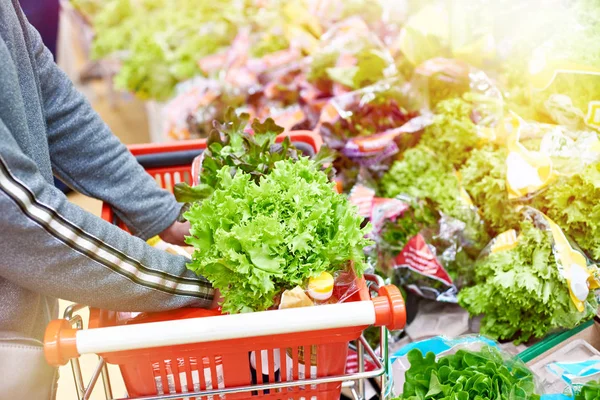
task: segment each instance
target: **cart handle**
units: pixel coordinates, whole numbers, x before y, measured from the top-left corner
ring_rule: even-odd
[[[296,333],[321,330],[375,325],[384,326],[391,330],[396,330],[404,327],[406,320],[404,301],[398,289],[393,284],[379,288],[379,296],[369,301],[363,301],[299,308],[179,320],[81,330],[74,329],[67,320],[61,319],[51,321],[46,330],[44,341],[44,349],[47,362],[54,366],[64,365],[69,360],[84,354],[94,353],[99,354],[112,352],[245,338]]]

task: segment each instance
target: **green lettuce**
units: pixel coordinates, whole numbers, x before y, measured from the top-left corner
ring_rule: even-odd
[[[402,395],[396,400],[469,400],[488,399],[505,400],[522,399],[538,400],[540,396],[535,393],[535,387],[534,376],[524,364],[503,358],[502,354],[495,347],[485,346],[479,351],[459,350],[454,354],[444,356],[436,360],[434,353],[427,353],[424,358],[420,350],[414,349],[408,353],[410,367],[405,374],[406,379]]]
[[[595,163],[587,166],[583,171],[570,177],[565,177],[549,187],[534,200],[534,205],[544,212],[547,216],[559,225],[569,237],[573,240],[594,259],[600,260],[600,163]]]
[[[292,288],[325,271],[332,273],[353,264],[356,273],[361,275],[366,267],[363,248],[371,243],[364,238],[369,229],[360,229],[363,220],[345,196],[335,193],[334,185],[316,163],[302,156],[298,161],[286,160],[276,162],[273,170],[255,182],[250,174],[240,171],[232,177],[228,166],[218,171],[218,185],[211,197],[199,203],[194,203],[184,215],[191,224],[191,235],[185,241],[196,249],[188,268],[205,277],[221,292],[224,298],[223,311],[233,313],[265,310],[274,305],[274,298],[283,290]]]
[[[521,224],[517,247],[511,249],[489,254],[479,259],[475,265],[476,282],[474,286],[463,289],[458,296],[459,304],[474,316],[483,314],[480,331],[484,335],[501,340],[515,340],[516,344],[525,342],[532,338],[541,338],[554,329],[565,328],[569,329],[594,316],[598,305],[593,291],[588,298],[588,306],[582,313],[577,310],[570,297],[567,284],[560,274],[552,248],[551,234],[547,230],[539,229],[529,220],[524,220]]]
[[[221,123],[214,121],[214,129],[208,138],[206,149],[203,155],[199,180],[200,184],[193,187],[184,182],[177,183],[174,188],[174,194],[178,202],[185,203],[182,209],[182,213],[188,210],[192,202],[202,201],[211,196],[214,190],[219,184],[219,172],[225,167],[229,168],[230,173],[233,177],[239,170],[248,174],[257,185],[261,178],[269,173],[274,169],[276,162],[287,159],[298,160],[300,153],[287,136],[281,143],[277,143],[277,136],[283,132],[283,128],[275,124],[271,118],[267,118],[263,123],[256,119],[251,124],[252,134],[244,131],[249,121],[249,115],[244,113],[238,117],[232,108],[227,111],[225,122]],[[333,160],[333,154],[327,147],[323,146],[314,158],[315,163],[327,173],[329,178],[333,180],[333,170],[329,167],[325,169],[325,164],[330,164]]]
[[[489,225],[493,233],[498,234],[510,229],[517,227],[521,218],[513,203],[509,199],[506,184],[506,160],[508,153],[506,149],[497,149],[491,146],[473,151],[469,158],[459,171],[465,188],[484,219]]]

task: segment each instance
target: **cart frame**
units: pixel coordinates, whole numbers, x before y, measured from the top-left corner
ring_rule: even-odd
[[[383,325],[380,330],[379,356],[362,335],[358,338],[356,345],[359,371],[355,373],[328,377],[301,379],[283,382],[267,383],[219,389],[202,390],[193,392],[137,397],[114,398],[111,385],[107,364],[102,357],[98,356],[99,360],[86,386],[78,357],[69,360],[71,367],[75,385],[79,400],[85,400],[89,399],[101,376],[106,400],[153,400],[186,399],[195,398],[206,399],[210,396],[224,395],[232,393],[241,393],[328,383],[342,383],[342,387],[349,388],[355,400],[365,400],[365,379],[380,378],[380,391],[379,395],[381,400],[385,399],[387,383],[386,378],[389,374],[388,329]],[[83,318],[77,312],[88,307],[80,304],[72,304],[64,310],[63,318],[77,329],[83,329]],[[365,274],[365,279],[370,283],[369,290],[376,292],[384,285],[383,279],[376,274]],[[365,352],[377,367],[372,371],[364,371],[365,359]]]

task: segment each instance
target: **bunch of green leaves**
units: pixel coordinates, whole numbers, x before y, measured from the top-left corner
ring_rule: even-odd
[[[590,381],[583,385],[579,391],[574,395],[574,400],[596,400],[600,399],[600,381]]]
[[[459,171],[461,176],[464,187],[493,233],[498,234],[510,229],[517,227],[519,222],[522,218],[516,210],[516,205],[509,200],[506,184],[506,160],[508,153],[506,149],[489,145],[483,148],[474,150],[466,162]]]
[[[359,37],[353,35],[343,39],[334,49],[326,42],[322,44],[322,48],[311,55],[312,59],[306,79],[322,91],[328,93],[332,93],[332,84],[337,83],[354,90],[366,87],[394,74],[395,66],[393,59],[385,47],[373,36]],[[349,55],[354,58],[354,63],[350,65],[338,66],[339,57]],[[348,33],[340,33],[343,35]]]
[[[420,350],[414,349],[408,353],[410,367],[405,374],[406,379],[402,395],[397,399],[416,400],[475,400],[484,399],[507,400],[519,399],[526,400],[539,400],[540,396],[535,393],[535,384],[533,375],[525,365],[519,362],[504,359],[501,353],[495,347],[487,346],[478,351],[459,350],[454,354],[444,356],[436,360],[435,355],[430,352],[424,358]]]
[[[452,167],[440,160],[427,148],[420,144],[404,152],[402,160],[395,162],[380,182],[383,196],[388,197],[408,196],[411,208],[395,221],[388,221],[381,232],[383,242],[381,246],[383,250],[395,252],[401,250],[412,237],[419,233],[423,235],[428,244],[435,248],[438,259],[459,287],[471,283],[473,276],[473,262],[489,240],[484,222],[480,217],[476,209],[466,202],[463,196],[460,182]],[[425,278],[405,268],[400,280],[404,284],[417,284],[431,287],[442,285],[430,279]]]
[[[260,179],[272,171],[278,161],[289,159],[295,161],[299,159],[299,152],[287,136],[281,143],[277,143],[277,136],[283,132],[283,128],[275,124],[271,118],[266,119],[263,123],[255,119],[251,125],[253,134],[244,131],[249,121],[249,115],[244,113],[237,117],[234,110],[229,108],[224,123],[213,122],[215,128],[211,133],[207,141],[207,146],[203,157],[199,180],[199,185],[192,187],[186,183],[179,183],[175,185],[174,192],[176,199],[182,203],[188,203],[183,207],[183,212],[190,208],[190,203],[206,200],[219,185],[219,172],[226,166],[233,177],[239,172],[248,173],[257,185]],[[314,158],[316,165],[324,168],[328,176],[333,180],[333,172],[331,168],[325,169],[324,166],[333,160],[333,154],[324,146]]]
[[[534,205],[560,226],[569,237],[573,240],[594,259],[600,260],[600,201],[600,163],[589,165],[582,171],[569,177],[564,177],[549,187],[534,199]]]
[[[477,147],[481,140],[476,131],[476,127],[471,118],[473,110],[472,104],[460,98],[456,98],[440,102],[435,109],[435,115],[433,124],[427,127],[421,138],[421,143],[428,147],[442,159],[451,166],[458,168],[465,162],[468,157],[470,152]]]
[[[598,304],[592,292],[587,300],[587,307],[583,312],[579,312],[571,300],[567,284],[560,274],[552,248],[551,233],[547,230],[537,228],[531,220],[521,222],[517,246],[512,249],[491,253],[479,259],[475,265],[476,281],[474,286],[463,289],[458,296],[459,304],[473,316],[483,314],[480,333],[495,339],[514,340],[516,344],[525,342],[532,338],[541,338],[553,329],[564,328],[572,328],[595,315]]]
[[[194,203],[184,216],[191,224],[190,236],[185,240],[195,250],[188,268],[206,277],[224,296],[223,311],[233,313],[265,310],[274,305],[274,299],[281,291],[292,288],[325,271],[332,273],[352,265],[359,276],[364,272],[366,265],[363,248],[371,243],[364,236],[369,230],[360,228],[363,220],[345,196],[335,193],[333,184],[317,163],[301,156],[297,161],[288,159],[276,162],[271,172],[257,180],[250,174],[240,170],[232,177],[229,167],[225,166],[217,174],[218,185],[211,197],[199,203]]]
[[[381,193],[386,197],[395,197],[399,195],[405,195],[412,198],[425,199],[433,202],[435,208],[444,214],[467,223],[468,236],[480,244],[485,244],[488,238],[485,232],[485,228],[477,213],[465,200],[461,192],[461,184],[451,165],[438,158],[430,149],[421,144],[404,152],[402,160],[396,161],[380,181]]]

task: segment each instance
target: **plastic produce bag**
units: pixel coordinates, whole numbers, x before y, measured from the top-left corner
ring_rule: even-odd
[[[434,338],[409,344],[392,355],[392,370],[394,381],[394,388],[398,399],[411,399],[422,398],[449,399],[456,398],[460,399],[489,398],[506,398],[539,399],[536,379],[529,369],[519,360],[501,351],[497,343],[481,336],[465,336],[454,339],[439,336]]]
[[[571,363],[556,362],[548,365],[547,368],[550,372],[560,377],[563,382],[564,389],[560,393],[571,397],[575,400],[584,400],[597,399],[600,395],[600,358],[596,355],[595,359],[580,360],[579,362],[569,362]]]
[[[600,352],[584,339],[575,339],[556,350],[550,351],[548,355],[544,356],[538,361],[531,365],[532,371],[537,375],[544,390],[545,400],[575,397],[582,392],[582,386],[589,386],[597,391],[599,387],[597,382],[600,378]]]
[[[377,179],[388,169],[395,156],[405,148],[413,146],[418,140],[418,133],[431,123],[432,119],[429,114],[420,116],[407,96],[407,89],[402,80],[397,78],[379,82],[371,86],[335,97],[328,101],[321,113],[318,129],[327,145],[338,152],[338,158],[333,164],[343,183],[344,190],[349,191],[356,182],[360,174]]]
[[[481,333],[495,339],[514,340],[517,344],[525,342],[532,338],[541,338],[551,331],[560,328],[572,328],[594,316],[598,305],[594,292],[598,287],[598,268],[587,259],[568,239],[556,224],[538,210],[527,207],[523,210],[525,218],[521,223],[519,233],[513,230],[502,233],[492,240],[475,264],[475,285],[463,289],[458,296],[459,304],[468,310],[472,316],[483,314]]]
[[[599,43],[600,33],[597,23],[600,13],[596,2],[583,0],[571,3],[564,13],[562,24],[550,38],[533,52],[529,67],[531,76],[533,104],[539,112],[547,116],[556,123],[565,125],[572,129],[581,129],[587,127],[600,128],[600,76],[599,61],[600,47]]]
[[[354,187],[349,198],[352,203],[358,206],[362,216],[370,219],[373,228],[369,236],[376,242],[374,251],[378,269],[391,278],[392,282],[407,289],[421,297],[446,302],[455,302],[458,289],[472,281],[474,261],[487,239],[481,237],[483,225],[472,206],[465,204],[462,213],[464,221],[439,212],[431,201],[419,200],[409,197],[383,198],[375,196],[375,191],[360,184]]]

